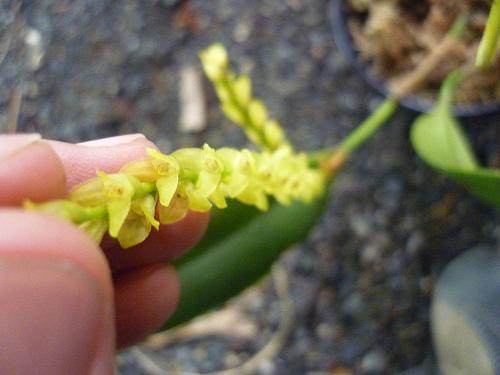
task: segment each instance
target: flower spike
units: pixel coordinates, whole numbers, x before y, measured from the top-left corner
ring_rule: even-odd
[[[237,76],[230,70],[227,53],[222,45],[216,44],[199,54],[206,74],[214,84],[224,112],[231,119],[241,126],[250,140],[263,148],[262,152],[242,150],[226,147],[215,150],[206,144],[200,148],[184,148],[167,155],[150,147],[145,158],[127,163],[116,173],[109,174],[99,171],[96,176],[74,188],[65,199],[56,200],[40,204],[26,202],[24,207],[55,215],[76,224],[97,242],[101,241],[106,231],[125,248],[133,246],[146,239],[152,228],[159,229],[160,224],[171,224],[184,218],[190,210],[204,212],[214,206],[226,209],[229,199],[234,199],[267,211],[270,196],[282,204],[289,204],[295,200],[309,202],[323,192],[326,176],[319,167],[311,167],[306,154],[294,152],[278,122],[270,118],[266,106],[259,100],[252,97],[252,85],[247,75]]]

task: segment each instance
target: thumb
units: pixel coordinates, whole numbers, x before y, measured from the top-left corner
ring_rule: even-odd
[[[114,338],[112,298],[110,277],[105,260],[96,245],[81,232],[70,225],[53,218],[14,209],[1,209],[0,214],[0,312],[0,373],[4,374],[111,374],[114,351]]]

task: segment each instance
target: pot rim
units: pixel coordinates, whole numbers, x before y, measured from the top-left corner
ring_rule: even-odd
[[[333,35],[334,41],[339,49],[361,77],[373,88],[382,95],[389,96],[389,90],[383,80],[377,78],[369,72],[369,65],[359,57],[359,53],[355,50],[353,41],[347,25],[347,13],[345,5],[346,0],[332,0],[329,5],[328,14]],[[463,105],[458,105],[454,107],[454,114],[458,117],[476,117],[488,115],[500,112],[500,100],[486,103]],[[434,101],[414,95],[410,95],[401,99],[400,104],[406,108],[418,112],[428,112],[432,107]]]

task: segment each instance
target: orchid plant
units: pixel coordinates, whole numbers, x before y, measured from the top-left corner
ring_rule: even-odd
[[[369,117],[335,147],[306,153],[294,149],[278,121],[272,118],[263,102],[253,96],[250,78],[245,75],[238,75],[230,69],[228,54],[222,45],[216,43],[199,54],[206,76],[213,84],[225,115],[242,129],[253,145],[252,149],[239,150],[228,147],[214,149],[208,145],[198,148],[184,148],[167,155],[155,149],[147,149],[147,157],[126,164],[116,173],[109,174],[99,171],[95,177],[77,186],[63,199],[46,202],[25,202],[26,208],[53,214],[73,223],[89,234],[96,242],[100,242],[105,234],[117,239],[123,248],[131,247],[145,240],[153,229],[181,220],[189,210],[202,212],[212,210],[212,219],[204,239],[188,254],[175,262],[181,283],[181,297],[176,313],[163,328],[172,327],[225,302],[264,275],[283,250],[304,238],[317,221],[324,209],[332,181],[351,154],[376,132],[392,115],[398,107],[399,95],[387,98]],[[440,99],[431,113],[422,116],[412,127],[412,143],[425,162],[464,185],[485,201],[500,206],[500,172],[479,166],[451,110],[454,92],[461,75],[455,73],[444,84]],[[493,60],[500,31],[500,0],[492,3],[490,16],[478,56],[478,65],[485,66]],[[463,27],[455,27],[451,35],[458,38]]]
[[[228,147],[215,149],[206,144],[199,148],[185,148],[166,154],[154,149],[147,149],[147,157],[127,163],[116,174],[97,171],[96,176],[73,188],[65,198],[46,202],[25,201],[25,207],[57,216],[75,224],[99,243],[106,234],[118,240],[123,248],[129,248],[145,240],[151,231],[180,220],[191,210],[201,212],[212,210],[210,225],[202,241],[191,252],[175,262],[181,283],[181,297],[177,310],[165,328],[181,323],[224,302],[250,285],[267,272],[280,253],[296,242],[302,241],[321,215],[333,179],[350,155],[370,137],[384,123],[397,107],[397,100],[391,98],[386,100],[379,109],[334,148],[305,153],[293,147],[280,123],[270,116],[264,103],[253,96],[250,78],[245,75],[238,75],[230,68],[228,53],[222,45],[216,43],[200,53],[200,58],[207,77],[213,84],[225,115],[242,129],[252,144],[252,148],[239,150]]]

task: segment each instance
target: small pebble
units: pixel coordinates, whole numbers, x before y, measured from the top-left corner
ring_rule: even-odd
[[[384,351],[380,349],[376,349],[369,352],[362,358],[360,366],[362,371],[365,373],[379,373],[386,368],[387,360],[386,355]]]

